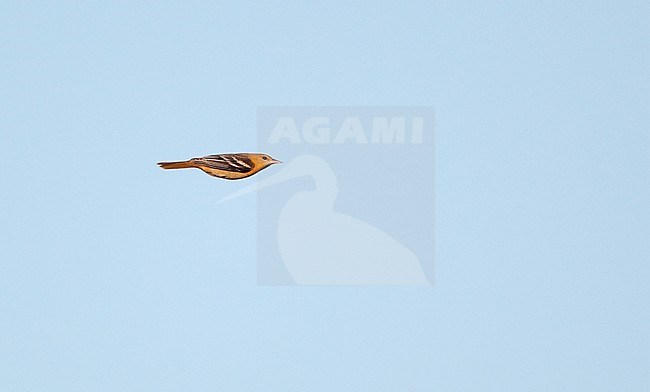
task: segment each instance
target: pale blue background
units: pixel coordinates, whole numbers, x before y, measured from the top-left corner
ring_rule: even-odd
[[[332,391],[336,390],[477,391],[650,391],[649,269],[649,10],[646,2],[546,2],[542,4],[463,2],[399,5],[333,3],[326,5],[291,3],[229,5],[204,2],[109,2],[105,3],[0,2],[0,220],[0,391]],[[258,105],[434,105],[436,109],[436,279],[434,288],[310,287],[264,287],[255,285],[255,197],[243,198],[236,207],[220,208],[213,202],[242,184],[217,181],[198,172],[162,172],[154,162],[216,152],[247,150],[256,147],[255,114]]]

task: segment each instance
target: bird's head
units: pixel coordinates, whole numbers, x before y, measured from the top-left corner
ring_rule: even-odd
[[[266,154],[256,153],[258,154],[250,154],[249,158],[253,161],[255,167],[264,168],[274,164],[281,163],[283,163],[282,162],[273,158]]]

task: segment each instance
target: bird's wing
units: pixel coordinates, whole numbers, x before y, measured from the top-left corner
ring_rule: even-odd
[[[247,157],[241,154],[221,154],[219,155],[211,155],[200,158],[195,158],[196,162],[214,169],[235,172],[245,173],[251,171],[254,166],[253,162]]]

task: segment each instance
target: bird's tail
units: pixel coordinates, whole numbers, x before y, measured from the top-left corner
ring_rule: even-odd
[[[159,162],[158,164],[161,168],[166,169],[175,169],[192,168],[193,164],[189,161],[179,161],[177,162]]]

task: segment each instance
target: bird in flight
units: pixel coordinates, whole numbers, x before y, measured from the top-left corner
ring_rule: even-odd
[[[185,161],[169,162],[159,162],[158,165],[164,169],[174,169],[197,168],[212,176],[230,180],[242,179],[251,176],[264,169],[274,164],[281,163],[281,161],[271,158],[269,155],[260,153],[231,153],[227,154],[210,155]]]

